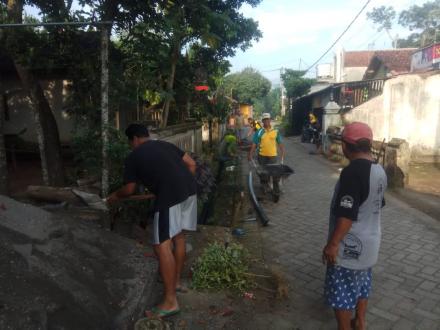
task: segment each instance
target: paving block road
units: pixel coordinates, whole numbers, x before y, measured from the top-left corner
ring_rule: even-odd
[[[287,155],[285,163],[293,167],[296,173],[283,183],[283,194],[279,203],[263,202],[263,206],[270,219],[269,226],[261,229],[265,260],[279,265],[283,270],[289,283],[290,297],[279,310],[285,321],[284,325],[278,324],[277,328],[296,329],[337,329],[332,310],[324,306],[322,297],[325,268],[321,261],[321,254],[327,238],[329,206],[334,187],[339,175],[339,167],[319,155],[309,154],[314,146],[301,144],[296,138],[286,138],[285,143]],[[373,269],[373,287],[369,302],[367,321],[368,329],[424,329],[429,330],[440,329],[440,221],[432,218],[400,201],[387,193],[385,206],[382,216],[382,238],[379,261]]]

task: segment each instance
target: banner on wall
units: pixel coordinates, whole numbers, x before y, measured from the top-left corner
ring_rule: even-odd
[[[418,71],[425,71],[436,68],[438,66],[437,63],[440,63],[440,43],[438,43],[419,50],[412,55],[411,64],[411,72]]]

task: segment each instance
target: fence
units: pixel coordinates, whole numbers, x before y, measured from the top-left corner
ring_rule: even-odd
[[[341,85],[340,95],[339,103],[345,108],[354,108],[368,101],[373,98],[382,94],[384,86],[386,79],[377,79],[375,80],[369,80],[345,83]]]
[[[184,124],[174,125],[161,130],[152,130],[152,136],[159,139],[172,143],[180,148],[185,151],[192,152],[198,154],[202,154],[202,125],[199,123],[186,123]]]
[[[163,138],[162,140],[169,142],[177,146],[181,149],[185,151],[192,152],[197,154],[201,154],[202,150],[202,127],[197,127],[199,128],[192,129],[184,133],[181,133],[167,137]]]
[[[183,150],[196,153],[197,154],[201,154],[203,149],[203,144],[208,144],[210,141],[210,136],[214,145],[220,142],[225,132],[226,125],[216,118],[211,120],[211,126],[208,121],[204,119],[203,123],[198,123],[194,122],[181,124],[170,126],[164,129],[152,129],[151,132],[152,137],[169,142],[176,145]]]

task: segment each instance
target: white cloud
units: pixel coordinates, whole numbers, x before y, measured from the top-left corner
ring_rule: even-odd
[[[310,9],[305,11],[287,11],[282,8],[275,8],[270,11],[265,11],[256,8],[253,16],[259,23],[259,29],[263,32],[263,36],[253,49],[254,51],[273,52],[278,51],[299,45],[307,45],[315,43],[318,38],[318,34],[335,28],[343,25],[344,19],[348,14],[347,10],[334,10],[333,12],[323,11],[321,12]]]

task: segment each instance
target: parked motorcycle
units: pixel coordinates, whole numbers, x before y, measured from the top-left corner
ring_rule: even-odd
[[[306,143],[311,143],[315,144],[319,143],[320,139],[320,132],[315,126],[311,124],[308,124],[303,127],[301,138],[301,142]]]

